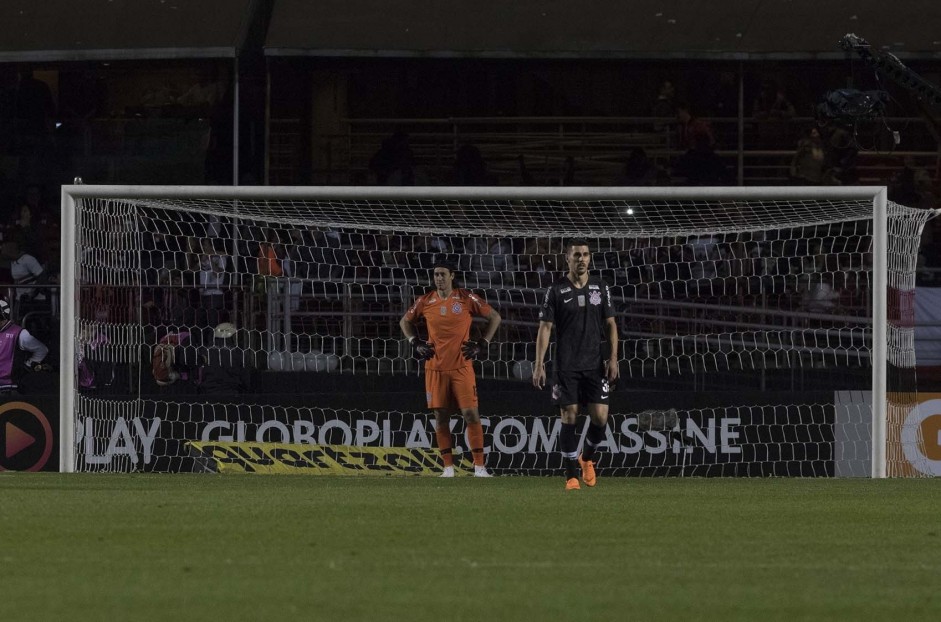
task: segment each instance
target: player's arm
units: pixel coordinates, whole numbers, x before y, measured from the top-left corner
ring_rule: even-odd
[[[490,312],[487,318],[487,324],[484,331],[483,338],[489,344],[495,335],[502,321],[502,317],[496,310],[491,308]]]
[[[400,320],[399,325],[403,335],[407,339],[414,350],[416,357],[422,359],[427,360],[434,357],[434,348],[433,344],[424,342],[418,338],[414,325],[414,319],[418,317],[418,303],[417,303],[404,314]]]
[[[25,365],[31,369],[38,370],[48,370],[52,367],[42,364],[49,351],[48,347],[39,340],[30,334],[28,330],[24,329],[20,332],[18,341],[20,348],[24,351],[30,353]]]
[[[416,338],[417,334],[413,324],[409,318],[409,314],[408,312],[401,317],[399,324],[400,328],[404,337],[411,342],[412,339]]]
[[[545,384],[546,379],[545,362],[545,355],[549,346],[551,333],[555,317],[556,287],[549,287],[546,291],[544,300],[538,315],[540,322],[536,340],[536,355],[533,372],[532,382],[535,387],[541,389]]]
[[[539,328],[537,333],[535,361],[533,371],[532,383],[536,388],[541,389],[544,387],[546,379],[545,362],[545,356],[549,345],[553,323],[548,321],[540,321]]]
[[[33,282],[40,280],[44,273],[43,265],[35,258],[29,255],[27,260],[24,261],[26,267],[31,276]]]
[[[496,310],[490,308],[487,316],[487,323],[481,339],[464,342],[462,346],[462,354],[466,360],[473,360],[478,358],[482,353],[487,354],[489,350],[489,346],[502,320],[502,318]]]
[[[618,354],[618,348],[619,344],[618,337],[618,329],[616,321],[614,317],[608,317],[605,322],[606,326],[610,351],[610,357],[607,363],[606,372],[606,377],[609,382],[614,382],[619,377]]]

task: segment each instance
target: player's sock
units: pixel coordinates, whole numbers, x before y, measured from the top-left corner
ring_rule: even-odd
[[[602,425],[598,426],[591,422],[586,433],[586,437],[582,452],[582,459],[585,461],[593,461],[597,448],[605,441],[606,431],[606,426]]]
[[[577,448],[578,443],[577,441],[576,424],[567,424],[563,423],[561,426],[560,439],[560,445],[565,471],[565,476],[566,480],[578,477],[579,467],[577,460],[578,453]]]
[[[436,427],[436,438],[443,465],[446,467],[453,467],[452,440],[450,430],[446,427]]]
[[[470,446],[475,467],[483,467],[485,463],[484,458],[484,434],[482,424],[479,422],[468,424],[467,433]]]

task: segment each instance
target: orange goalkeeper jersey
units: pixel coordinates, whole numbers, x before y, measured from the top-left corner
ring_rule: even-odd
[[[447,371],[472,367],[472,362],[464,359],[461,347],[469,338],[473,315],[487,317],[492,311],[491,306],[467,289],[454,289],[448,298],[442,299],[435,290],[418,298],[406,314],[406,318],[409,322],[416,323],[423,318],[427,325],[429,340],[435,347],[435,356],[426,362],[426,370]]]

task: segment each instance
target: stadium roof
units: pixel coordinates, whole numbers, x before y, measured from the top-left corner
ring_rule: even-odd
[[[21,62],[234,57],[245,36],[256,0],[1,0],[0,7],[0,62]]]
[[[775,59],[844,59],[837,43],[844,34],[853,33],[904,58],[941,58],[941,2],[869,0],[399,0],[275,0],[265,51],[270,56],[332,56],[425,57],[709,59],[744,60]]]

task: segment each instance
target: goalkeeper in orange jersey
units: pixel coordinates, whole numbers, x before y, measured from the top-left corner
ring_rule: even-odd
[[[416,356],[425,360],[425,378],[427,405],[435,414],[437,442],[444,466],[442,477],[454,477],[454,471],[452,451],[453,443],[449,424],[451,416],[459,412],[465,420],[468,438],[477,477],[490,477],[485,465],[484,454],[484,436],[479,414],[476,382],[472,361],[478,357],[487,353],[489,344],[501,322],[501,317],[489,304],[467,289],[454,288],[455,268],[448,261],[440,260],[434,263],[433,278],[435,289],[418,298],[400,320],[401,330],[414,349]],[[470,332],[473,316],[486,317],[487,321],[481,340],[470,340]],[[423,319],[427,325],[428,338],[425,342],[417,336],[415,327]]]

